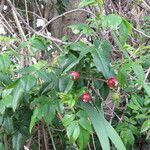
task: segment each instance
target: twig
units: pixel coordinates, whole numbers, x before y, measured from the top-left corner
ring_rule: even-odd
[[[147,7],[150,12],[150,6],[143,0],[142,1],[142,2],[145,6],[146,7]]]
[[[0,15],[4,21],[7,26],[8,28],[9,26],[9,28],[13,33],[14,35],[15,33],[15,31],[14,30],[5,18],[2,14],[1,12]]]
[[[51,23],[59,18],[60,18],[66,15],[74,12],[81,11],[88,13],[94,16],[95,18],[96,16],[96,15],[90,11],[89,10],[81,9],[73,9],[75,10],[71,10],[64,13],[58,16],[54,17],[43,26],[43,28],[38,32],[41,32]]]
[[[108,82],[106,80],[99,78],[93,78],[85,77],[81,77],[82,79],[89,80],[97,81]]]
[[[56,38],[49,35],[46,35],[39,32],[35,30],[31,27],[30,27],[28,23],[26,23],[26,22],[20,15],[16,10],[14,6],[13,5],[10,0],[7,0],[10,5],[12,8],[12,9],[15,13],[27,27],[27,28],[35,34],[50,40],[53,41],[63,44],[67,44],[67,42],[63,42],[62,40]]]
[[[12,9],[13,16],[15,20],[16,26],[17,24],[18,30],[19,32],[22,37],[23,41],[27,41],[26,37],[20,23],[16,13],[15,7],[13,5],[10,0],[7,0],[7,1],[11,7]]]
[[[0,14],[2,12],[4,5],[5,0],[1,0],[0,7]]]
[[[44,20],[44,21],[48,22],[46,19],[41,16],[40,16],[34,12],[28,10],[28,13],[32,14],[39,18]],[[23,12],[26,12],[26,10],[22,10],[22,9],[17,8],[15,9]]]
[[[13,38],[14,36],[14,35],[7,25],[3,22],[5,21],[2,21],[2,24],[6,29],[12,36]]]
[[[44,139],[45,150],[48,150],[47,138],[46,138],[45,125],[44,127],[45,123],[43,118],[42,123],[42,128]]]
[[[135,31],[148,38],[150,38],[150,36],[145,34],[145,33],[135,28],[132,29]]]
[[[56,148],[54,140],[52,135],[51,130],[49,126],[47,126],[48,130],[51,140],[52,141],[53,149],[56,150]]]

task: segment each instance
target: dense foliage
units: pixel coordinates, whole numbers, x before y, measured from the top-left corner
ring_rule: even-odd
[[[116,13],[102,14],[104,4],[102,0],[82,0],[79,5],[80,9],[90,7],[98,7],[99,13],[94,13],[89,10],[85,13],[91,14],[84,23],[77,23],[69,26],[72,32],[78,36],[76,42],[71,42],[67,37],[63,37],[62,40],[56,39],[41,32],[37,32],[36,29],[29,30],[29,36],[19,38],[11,36],[0,36],[1,45],[7,49],[0,53],[0,132],[0,150],[6,150],[11,149],[18,150],[24,148],[35,149],[81,149],[97,149],[110,150],[108,149],[130,150],[139,144],[147,144],[150,139],[150,87],[149,83],[150,77],[150,63],[149,59],[150,55],[150,47],[146,41],[150,37],[143,32],[139,40],[144,44],[133,45],[131,41],[134,38],[138,38],[137,34],[133,31],[134,27],[134,22],[132,23],[122,16]],[[67,6],[67,1],[63,1],[58,5],[62,12]],[[8,0],[8,5],[14,9],[14,13],[17,15],[16,11]],[[106,38],[105,33],[108,33],[109,38]],[[37,59],[38,54],[43,56]],[[32,28],[25,24],[28,29]],[[143,26],[143,30],[148,28]]]

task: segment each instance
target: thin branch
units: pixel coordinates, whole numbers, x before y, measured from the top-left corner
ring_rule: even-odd
[[[145,6],[146,7],[147,7],[150,12],[150,6],[143,0],[142,1],[142,2]]]
[[[145,34],[144,32],[137,30],[139,29],[133,28],[134,32],[135,31],[148,38],[150,38],[150,36]]]
[[[15,20],[16,24],[18,28],[18,30],[20,34],[21,35],[23,40],[26,41],[27,41],[26,37],[20,23],[16,13],[15,7],[13,5],[10,0],[7,0],[7,1],[11,7],[12,9],[13,16]]]
[[[45,20],[43,21],[49,22],[44,18],[42,17],[35,13],[36,12],[30,11],[28,9],[28,13],[32,14],[39,18]],[[22,10],[22,9],[17,8],[15,9],[23,12],[26,12],[26,10]]]
[[[60,43],[61,44],[67,44],[67,42],[64,42],[61,40],[49,35],[43,34],[35,30],[30,26],[29,25],[20,15],[16,10],[14,6],[12,4],[10,0],[7,0],[11,6],[15,13],[20,19],[27,27],[27,28],[35,34],[50,40],[56,42]]]
[[[2,14],[1,12],[0,14],[1,18],[2,18],[7,26],[8,28],[9,26],[9,29],[14,33],[12,34],[16,34],[17,35],[14,30],[5,18]]]
[[[5,0],[1,0],[0,7],[0,14],[2,11],[4,6]]]
[[[75,10],[71,10],[66,12],[62,14],[52,18],[51,20],[46,23],[40,31],[41,32],[51,23],[56,20],[66,15],[74,12],[81,11],[88,13],[94,16],[95,17],[97,16],[92,12],[88,10],[82,9],[73,9]]]

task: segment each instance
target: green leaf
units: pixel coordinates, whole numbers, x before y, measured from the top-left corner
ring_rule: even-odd
[[[98,70],[98,71],[102,72],[105,78],[109,78],[109,77],[113,76],[113,73],[111,69],[110,64],[108,57],[108,56],[105,51],[104,51],[100,45],[99,46],[97,45],[96,44],[97,44],[97,42],[100,43],[98,42],[100,41],[96,41],[95,47],[93,49],[91,53],[93,58],[94,63]]]
[[[43,50],[43,51],[47,50],[47,48],[43,41],[41,41],[43,40],[37,37],[36,37],[32,39],[31,43],[32,47],[36,48],[38,50]]]
[[[94,30],[90,28],[87,24],[85,24],[81,23],[83,24],[79,23],[78,24],[74,24],[69,26],[69,28],[71,28],[73,33],[76,34],[80,33],[80,32],[86,35],[87,36],[91,35],[94,31],[92,31]]]
[[[144,88],[148,95],[149,97],[150,95],[150,86],[148,84],[144,82],[143,85]]]
[[[2,99],[3,103],[4,104],[6,108],[11,107],[12,99],[12,95],[8,95],[6,96]]]
[[[59,79],[59,88],[60,92],[63,92],[68,93],[72,88],[74,82],[70,79],[69,74],[68,77],[65,77],[65,76]]]
[[[85,55],[89,52],[90,52],[91,49],[86,43],[82,42],[77,42],[73,43],[69,45],[69,49],[74,50],[72,51],[83,52],[86,53],[83,55]]]
[[[37,71],[38,75],[39,78],[46,82],[50,82],[52,77],[53,77],[52,74],[50,74],[42,70],[38,70],[40,71]]]
[[[95,0],[97,1],[100,8],[102,7],[104,2],[102,1],[104,0]]]
[[[52,102],[54,101],[49,101],[51,102],[47,103],[43,106],[44,108],[44,116],[43,116],[47,125],[49,125],[52,120],[54,119],[56,112],[56,105]]]
[[[20,150],[20,149],[22,145],[22,143],[23,137],[21,133],[18,132],[14,134],[12,138],[13,150]]]
[[[77,112],[77,116],[80,118],[83,118],[88,119],[88,115],[86,111],[84,110],[80,110]]]
[[[71,124],[71,122],[75,119],[75,115],[73,114],[66,114],[62,120],[63,125],[66,127],[70,124]]]
[[[120,25],[119,34],[119,40],[123,47],[124,43],[125,44],[129,34],[130,34],[132,29],[132,25],[127,21],[124,19],[123,19]]]
[[[5,110],[5,106],[3,100],[0,100],[0,114],[4,114]]]
[[[117,77],[119,84],[123,87],[126,85],[127,77],[126,71],[124,69],[120,69],[118,72]]]
[[[143,69],[141,65],[137,63],[133,62],[132,65],[132,69],[133,67],[134,72],[136,75],[140,83],[143,83],[145,76],[144,70]]]
[[[87,130],[88,132],[92,132],[92,128],[90,122],[86,119],[88,118],[80,118],[79,121],[79,123],[83,129]]]
[[[0,142],[0,150],[5,150],[5,148],[4,144]]]
[[[96,110],[92,105],[88,104],[83,104],[82,102],[82,106],[87,112],[93,125],[98,137],[101,144],[103,150],[110,150],[110,147],[108,137],[109,137],[115,146],[118,150],[126,150],[126,149],[121,139],[118,134],[110,124],[104,117],[103,113],[99,110]]]
[[[1,82],[8,85],[9,83],[10,85],[11,79],[8,75],[1,72],[0,73],[0,82]]]
[[[79,136],[80,132],[80,128],[78,122],[76,121],[75,121],[71,122],[71,123],[67,128],[67,135],[71,142],[77,141],[76,140]]]
[[[126,149],[121,139],[118,134],[115,130],[106,119],[105,122],[107,133],[112,142],[113,143],[117,150],[126,150]]]
[[[0,55],[0,71],[4,73],[7,73],[9,70],[9,68],[11,64],[10,57],[6,54],[2,54],[4,55]]]
[[[24,76],[24,77],[20,79],[20,83],[23,87],[24,88],[24,92],[29,92],[36,84],[36,78],[32,77],[34,76],[28,75],[26,76]]]
[[[82,7],[95,4],[95,0],[82,0],[79,5],[79,7]]]
[[[37,121],[40,121],[43,117],[47,125],[51,124],[50,123],[54,118],[56,113],[56,109],[57,105],[56,106],[56,101],[50,100],[49,97],[43,96],[40,97],[35,99],[31,105],[32,108],[32,106],[35,107],[37,103],[37,107],[35,109],[31,118],[29,131],[30,131],[31,134],[31,131]]]
[[[142,124],[141,131],[142,133],[150,129],[150,119],[143,122],[145,123]]]
[[[36,108],[33,113],[32,117],[31,118],[29,129],[30,134],[34,126],[37,121],[38,109]]]
[[[78,138],[77,141],[79,148],[79,150],[81,150],[85,149],[89,141],[90,137],[90,135],[88,131],[82,128],[80,128],[80,133]]]
[[[102,20],[103,24],[103,26],[108,27],[113,30],[116,30],[122,22],[122,18],[118,15],[114,14],[110,14],[106,16],[103,16]]]
[[[83,104],[83,102],[81,106],[87,111],[85,112],[87,112],[90,119],[92,123],[96,133],[98,137],[101,144],[103,150],[110,150],[110,145],[108,137],[108,134],[106,129],[106,125],[103,113],[98,111],[93,107],[89,104]]]
[[[3,126],[5,130],[8,134],[12,134],[13,130],[14,132],[13,119],[12,118],[7,116],[8,117],[4,117],[4,119]]]
[[[70,63],[64,71],[64,73],[68,72],[69,70],[73,68],[73,67],[79,63],[80,59],[76,58],[75,60]]]
[[[20,101],[23,96],[24,91],[24,87],[20,84],[19,83],[13,91],[12,100],[12,107],[14,111],[15,111]]]
[[[135,139],[131,130],[129,129],[121,131],[120,135],[126,145],[127,144],[134,145],[134,143]]]

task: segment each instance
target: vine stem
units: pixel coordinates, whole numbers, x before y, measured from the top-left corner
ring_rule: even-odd
[[[95,17],[97,16],[92,12],[88,10],[84,9],[74,9],[69,11],[68,11],[62,14],[52,18],[51,20],[47,22],[39,32],[43,31],[48,25],[59,18],[60,18],[66,15],[74,12],[81,11],[88,13],[94,16]]]
[[[55,150],[56,150],[56,148],[53,136],[51,132],[51,130],[49,126],[47,126],[50,137],[52,142],[53,148]]]
[[[87,80],[91,80],[98,81],[106,82],[108,81],[100,78],[94,78],[84,77],[80,77],[83,79]]]

